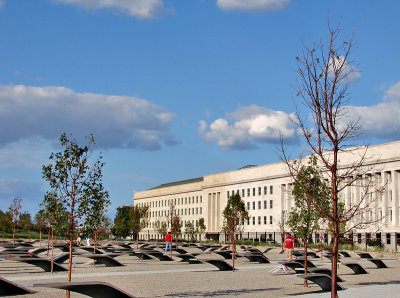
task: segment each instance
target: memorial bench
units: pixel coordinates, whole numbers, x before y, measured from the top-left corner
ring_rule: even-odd
[[[0,278],[0,296],[12,296],[17,295],[32,294],[36,293],[36,292],[26,288],[20,286],[15,283],[1,277]]]
[[[90,297],[97,298],[130,298],[135,297],[112,285],[108,283],[103,282],[99,282],[62,282],[56,283],[38,284],[34,284],[34,287],[47,287],[66,290],[79,293]]]
[[[356,263],[339,263],[351,269],[356,274],[366,274],[368,273],[360,264]]]
[[[14,258],[15,261],[27,263],[41,268],[46,272],[51,272],[51,262],[49,259],[41,258]],[[54,262],[53,263],[53,272],[69,271],[68,270],[68,269]]]
[[[321,287],[322,291],[331,291],[331,276],[323,274],[316,274],[310,273],[312,274],[306,274],[298,275],[298,277],[309,280],[315,283]],[[336,283],[337,290],[342,290],[342,287],[341,287],[337,284]]]

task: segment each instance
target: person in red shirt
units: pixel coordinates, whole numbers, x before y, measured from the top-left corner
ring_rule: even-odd
[[[292,254],[294,249],[294,240],[293,236],[292,236],[288,233],[286,234],[285,243],[285,247],[286,255],[287,259],[288,259],[292,258]]]
[[[172,237],[171,232],[168,232],[168,233],[165,238],[166,244],[165,251],[168,251],[171,247]]]

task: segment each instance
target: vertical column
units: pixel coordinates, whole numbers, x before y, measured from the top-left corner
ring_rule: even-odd
[[[216,230],[219,231],[220,229],[220,212],[221,214],[220,207],[220,192],[217,193],[216,206],[216,219],[217,217],[216,224]]]
[[[392,227],[398,227],[399,223],[399,209],[398,211],[399,205],[399,175],[398,171],[393,170],[391,173],[392,181],[391,185],[392,201]]]
[[[386,172],[382,172],[381,175],[382,179],[381,180],[381,186],[384,187],[382,201],[382,214],[383,218],[382,222],[384,226],[387,226],[388,222],[388,215],[389,217],[388,210],[388,183],[389,183],[388,179],[388,175]]]
[[[286,200],[285,202],[286,194],[286,184],[281,184],[281,212],[285,210],[286,206]]]
[[[373,221],[377,220],[379,216],[378,212],[379,200],[379,192],[377,192],[379,185],[379,178],[377,173],[374,173],[372,177],[373,181],[372,182],[372,201],[373,199],[372,206],[372,219]],[[373,225],[377,226],[376,223]]]
[[[209,193],[208,196],[208,213],[207,211],[208,216],[207,223],[207,227],[208,231],[211,231],[212,230],[211,226],[212,214],[212,206],[211,193]]]
[[[212,208],[211,217],[211,227],[212,231],[215,231],[215,208],[216,194],[214,193],[212,193],[212,199],[211,204]]]

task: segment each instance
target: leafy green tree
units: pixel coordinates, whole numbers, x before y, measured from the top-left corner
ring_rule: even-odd
[[[131,206],[127,206],[123,205],[125,206],[117,207],[117,211],[114,219],[114,223],[112,228],[111,230],[112,234],[119,238],[124,238],[130,235],[131,231],[130,222],[130,211],[132,207]]]
[[[172,217],[171,233],[173,238],[174,238],[176,243],[177,243],[179,237],[181,236],[182,232],[182,225],[180,217],[174,213]]]
[[[30,213],[26,211],[27,212],[21,213],[20,218],[20,227],[26,232],[28,232],[29,238],[29,242],[30,240],[30,233],[33,227],[33,225]]]
[[[12,225],[13,239],[13,245],[15,245],[15,232],[17,224],[19,223],[20,217],[21,211],[20,213],[21,207],[21,201],[23,201],[19,198],[18,197],[14,198],[10,206],[9,207],[9,211],[8,213],[10,217],[10,221]]]
[[[107,208],[110,204],[109,196],[109,192],[104,189],[102,183],[102,170],[101,168],[96,171],[97,177],[90,181],[91,185],[90,190],[87,194],[88,198],[87,204],[86,208],[87,208],[85,219],[85,226],[92,235],[94,234],[94,255],[97,247],[97,241],[101,228],[104,223],[106,217],[105,215]]]
[[[71,281],[72,269],[72,247],[75,236],[76,228],[76,224],[88,211],[87,206],[94,187],[99,181],[100,172],[104,164],[101,161],[101,155],[94,159],[92,148],[94,141],[93,135],[87,138],[88,144],[82,147],[73,139],[63,133],[60,138],[60,143],[64,150],[56,153],[52,153],[49,158],[51,163],[42,167],[43,178],[48,181],[52,191],[56,192],[64,206],[68,207],[69,217],[69,224],[68,228],[69,246],[68,281]],[[69,290],[66,295],[69,297]]]
[[[4,212],[0,210],[0,227],[3,235],[2,238],[3,238],[2,242],[4,242],[4,234],[7,232],[11,232],[12,230],[11,216],[10,215],[8,210],[8,212]]]
[[[199,237],[200,239],[199,240],[201,241],[201,235],[203,234],[206,229],[205,222],[204,218],[200,218],[196,223],[196,230],[197,232],[200,236]]]
[[[155,223],[155,228],[158,234],[162,236],[162,239],[165,239],[166,234],[167,236],[168,228],[167,223],[164,221],[157,220]]]
[[[310,158],[308,166],[301,167],[293,184],[293,188],[292,193],[294,197],[295,207],[289,212],[288,217],[287,224],[295,234],[297,238],[301,239],[304,247],[304,264],[305,272],[307,272],[307,251],[309,240],[312,236],[313,231],[319,228],[322,217],[318,210],[314,207],[313,202],[318,202],[319,207],[324,209],[328,208],[330,189],[324,180],[317,166],[317,161],[315,156]],[[306,278],[304,280],[304,286],[308,287]]]
[[[136,236],[136,240],[137,248],[138,250],[138,245],[139,235],[140,231],[147,226],[148,222],[148,214],[149,206],[142,206],[136,205],[130,209],[130,226],[132,233]]]
[[[196,230],[193,224],[189,221],[188,221],[185,226],[185,234],[188,236],[189,242],[193,242],[195,240]]]
[[[35,222],[34,226],[36,231],[39,231],[40,236],[40,240],[39,245],[41,245],[42,233],[42,232],[45,228],[46,230],[47,222],[45,215],[45,210],[41,209],[36,213],[35,218]]]
[[[51,242],[51,273],[53,273],[53,266],[54,244],[54,231],[57,234],[63,234],[67,231],[69,215],[64,205],[55,192],[47,192],[44,197],[43,202],[42,200],[41,206],[43,209],[44,218],[49,225],[49,238],[51,235],[51,241],[49,241],[49,245]]]
[[[228,234],[232,235],[232,256],[233,270],[235,269],[234,265],[234,261],[236,256],[236,236],[237,232],[241,230],[241,228],[248,219],[248,213],[245,207],[245,204],[238,193],[237,193],[230,196],[228,200],[227,204],[223,212],[224,222],[224,228],[228,233]]]

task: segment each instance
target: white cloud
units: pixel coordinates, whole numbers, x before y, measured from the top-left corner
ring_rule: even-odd
[[[54,2],[76,5],[82,7],[86,9],[94,10],[103,9],[110,9],[116,12],[123,13],[134,17],[146,19],[154,18],[157,14],[167,9],[166,8],[162,0],[51,0]]]
[[[386,90],[385,94],[384,99],[391,100],[400,100],[400,81],[390,87]]]
[[[89,93],[78,93],[64,87],[35,87],[20,85],[0,85],[0,146],[36,137],[52,141],[56,140],[62,132],[70,133],[78,139],[91,133],[95,135],[97,145],[102,148],[133,148],[147,150],[159,149],[162,143],[169,145],[177,144],[169,131],[174,115],[163,108],[146,100],[131,96],[120,96]]]
[[[245,107],[240,107],[234,112],[227,115],[228,119],[233,120],[234,124],[229,124],[227,119],[219,118],[209,125],[209,131],[207,131],[207,123],[201,119],[199,127],[199,134],[206,140],[210,142],[214,142],[220,147],[225,150],[239,150],[255,148],[257,143],[278,143],[281,135],[290,140],[296,138],[296,129],[294,125],[290,120],[290,115],[280,111],[275,111],[255,105]]]
[[[234,10],[255,11],[271,11],[283,9],[291,0],[217,0],[217,5],[221,8],[227,10]]]
[[[384,101],[376,105],[370,106],[350,106],[350,117],[354,119],[360,118],[361,131],[364,137],[375,137],[392,140],[400,140],[400,123],[399,119],[400,111],[400,81],[393,85],[385,92]]]
[[[341,56],[339,57],[331,58],[329,62],[329,74],[333,74],[334,70],[339,70],[337,69],[342,68],[340,72],[339,80],[343,80],[348,83],[352,83],[358,81],[361,75],[360,71],[354,66],[350,65],[346,62],[345,63],[344,58],[345,57]]]

